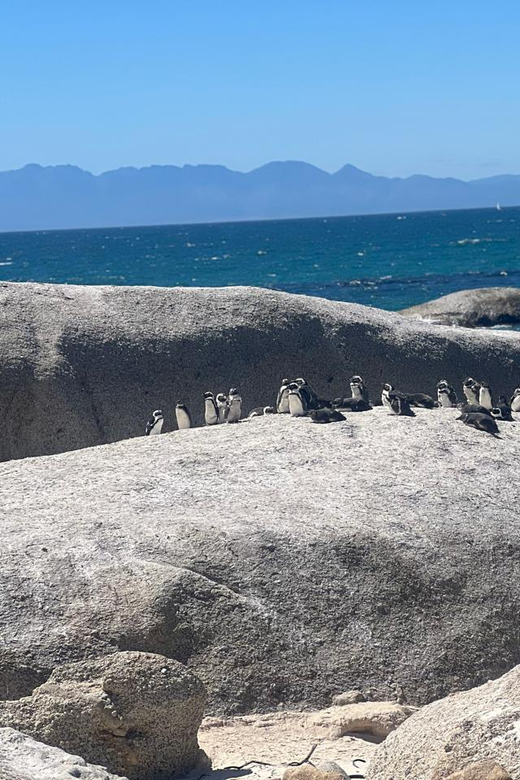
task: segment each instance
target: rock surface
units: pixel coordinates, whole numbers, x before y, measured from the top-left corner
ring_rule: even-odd
[[[56,668],[46,683],[34,690],[31,697],[0,703],[0,726],[8,726],[41,741],[75,754],[94,764],[99,764],[120,775],[127,775],[130,780],[170,780],[174,776],[188,772],[202,763],[203,757],[197,742],[197,731],[202,719],[205,697],[203,684],[179,663],[157,655],[134,652],[122,652],[100,659],[83,661]]]
[[[309,727],[318,732],[324,731],[329,738],[338,738],[350,733],[358,733],[369,734],[379,739],[385,738],[415,712],[417,708],[406,705],[401,705],[394,702],[362,702],[339,706],[334,706],[320,711],[312,716],[309,720]]]
[[[83,780],[129,780],[126,778],[109,773],[104,767],[90,764],[79,756],[71,755],[60,749],[37,741],[26,735],[9,728],[0,728],[0,780],[72,780],[76,778]]]
[[[456,325],[471,328],[520,323],[520,289],[508,287],[493,287],[459,291],[425,303],[401,311],[401,315],[426,319],[444,325]]]
[[[512,780],[511,775],[499,764],[493,760],[487,761],[487,760],[468,764],[465,768],[450,775],[444,780]]]
[[[376,750],[367,775],[367,780],[408,780],[413,777],[417,780],[443,780],[462,770],[467,772],[459,777],[474,780],[485,776],[477,773],[476,766],[466,770],[466,766],[481,761],[496,762],[515,780],[520,779],[520,665],[499,679],[463,693],[455,694],[427,706],[416,713],[394,732]],[[497,778],[504,777],[497,773]]]
[[[376,398],[385,380],[407,391],[434,392],[437,380],[447,376],[458,388],[468,374],[495,382],[497,393],[509,393],[520,384],[520,335],[451,331],[371,308],[254,288],[138,288],[0,283],[0,414],[2,421],[0,460],[55,453],[142,435],[151,411],[161,408],[166,414],[165,430],[175,428],[173,408],[178,398],[189,405],[195,424],[202,424],[202,393],[209,389],[219,393],[237,385],[244,399],[244,412],[273,402],[283,376],[305,376],[323,398],[333,398],[347,393],[349,376],[361,372]]]
[[[401,686],[409,704],[424,703],[499,675],[518,662],[520,583],[520,511],[518,499],[520,423],[500,423],[500,440],[456,422],[457,410],[417,410],[416,418],[393,417],[380,406],[371,413],[350,414],[346,421],[324,426],[283,415],[256,418],[239,424],[189,430],[58,455],[0,464],[0,516],[4,543],[0,560],[0,680],[2,699],[28,695],[56,665],[123,650],[154,652],[185,662],[203,681],[211,694],[207,713],[274,710],[280,705],[325,706],[336,693],[357,688],[377,699],[392,699]]]

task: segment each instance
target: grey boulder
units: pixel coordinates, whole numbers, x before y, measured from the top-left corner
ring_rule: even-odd
[[[426,319],[438,324],[455,325],[471,328],[504,325],[520,324],[520,289],[509,287],[493,287],[459,291],[425,303],[405,309],[399,313],[408,317]]]

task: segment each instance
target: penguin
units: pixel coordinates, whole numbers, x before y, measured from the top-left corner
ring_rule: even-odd
[[[520,388],[516,388],[514,391],[510,401],[511,410],[514,412],[520,412]]]
[[[294,381],[298,387],[301,397],[307,409],[315,409],[319,408],[319,401],[317,395],[308,384],[304,378],[298,378]]]
[[[475,404],[466,404],[460,403],[457,408],[461,411],[461,415],[468,413],[475,413],[486,414],[491,417],[491,411],[482,406]],[[455,419],[461,419],[461,416]]]
[[[400,416],[404,416],[415,417],[415,413],[413,412],[407,399],[401,394],[389,393],[388,398],[391,412],[396,415]]]
[[[350,378],[350,386],[352,397],[358,401],[362,401],[368,404],[370,403],[369,398],[369,394],[367,389],[361,376],[355,375]]]
[[[231,388],[229,392],[227,401],[226,418],[226,423],[238,423],[241,416],[241,407],[242,399],[235,388]]]
[[[458,401],[456,393],[453,387],[445,380],[440,380],[437,385],[437,392],[438,402],[441,407],[450,408],[455,407]]]
[[[208,391],[204,393],[205,405],[205,424],[209,426],[210,425],[214,425],[218,423],[218,410],[213,393]]]
[[[383,386],[381,398],[382,404],[392,412],[391,404],[390,403],[389,394],[395,392],[394,386],[389,383],[385,383]]]
[[[479,405],[479,394],[480,386],[478,382],[471,377],[467,377],[463,383],[463,391],[468,403],[468,404]]]
[[[306,403],[300,391],[298,383],[294,382],[289,385],[289,391],[288,398],[290,414],[294,417],[301,417],[306,415],[308,408]]]
[[[276,413],[274,408],[270,406],[264,407],[257,407],[252,410],[248,415],[248,419],[259,416],[263,416],[272,414]]]
[[[499,429],[494,419],[489,415],[477,413],[465,413],[459,418],[464,424],[489,433],[495,437],[498,437]]]
[[[346,420],[345,416],[342,413],[335,409],[325,408],[317,410],[311,410],[308,415],[313,423],[321,424],[325,424],[333,422]]]
[[[422,393],[405,393],[407,394],[402,394],[411,406],[422,408],[432,409],[437,407],[438,403],[430,396],[426,394]]]
[[[363,400],[358,400],[351,397],[349,398],[338,398],[331,402],[332,408],[339,408],[346,411],[359,412],[369,411],[373,408],[370,403]]]
[[[495,419],[498,419],[506,421],[514,421],[512,415],[510,406],[507,404],[500,404],[495,407],[493,407],[490,411],[491,416]]]
[[[161,434],[164,420],[162,410],[157,410],[153,412],[152,416],[146,425],[145,431],[145,435],[156,435]]]
[[[276,410],[278,414],[289,414],[289,406],[288,399],[290,380],[286,378],[284,378],[278,392],[276,403]]]
[[[484,407],[488,409],[492,409],[493,407],[492,397],[490,388],[488,384],[484,382],[481,382],[479,390],[479,404]]]
[[[223,423],[226,421],[227,403],[227,397],[224,393],[219,393],[216,397],[216,403],[218,419],[218,423]]]
[[[188,429],[192,427],[192,422],[190,413],[186,405],[180,402],[177,402],[175,409],[177,424],[179,430]]]

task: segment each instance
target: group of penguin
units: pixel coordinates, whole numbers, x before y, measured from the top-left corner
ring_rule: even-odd
[[[500,396],[497,403],[493,404],[492,393],[488,384],[469,377],[463,381],[462,387],[465,400],[460,403],[454,388],[444,379],[437,383],[437,400],[425,393],[399,393],[392,384],[384,383],[380,401],[393,415],[415,417],[412,407],[431,409],[441,407],[458,408],[462,413],[457,419],[467,425],[496,436],[499,432],[496,420],[513,421],[512,412],[520,412],[520,388],[515,389],[509,402],[505,396]],[[293,380],[283,379],[277,397],[275,406],[258,407],[249,412],[248,418],[271,414],[289,414],[294,417],[309,417],[313,423],[322,424],[345,420],[344,413],[369,411],[373,408],[370,401],[368,390],[361,376],[355,374],[350,380],[351,395],[330,401],[320,398],[303,378]],[[215,396],[211,391],[204,393],[204,417],[207,426],[225,423],[238,423],[242,416],[242,400],[237,390],[233,387],[227,395],[220,393]],[[178,402],[175,408],[176,423],[180,430],[193,427],[191,416],[186,404]],[[161,410],[156,410],[146,425],[145,435],[153,435],[162,433],[164,418]]]

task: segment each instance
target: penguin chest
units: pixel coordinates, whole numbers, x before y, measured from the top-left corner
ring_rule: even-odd
[[[286,390],[280,394],[280,397],[278,403],[278,408],[277,410],[279,414],[287,414],[290,412],[289,405],[289,392]]]
[[[438,400],[441,406],[445,408],[450,408],[452,405],[451,401],[448,394],[446,393],[439,393],[438,396]]]
[[[153,427],[150,432],[150,435],[156,435],[161,434],[164,420],[162,419],[158,421],[157,421]]]
[[[241,412],[241,404],[239,400],[232,400],[228,408],[227,422],[232,423],[238,422],[240,420]]]
[[[479,404],[487,409],[493,408],[490,390],[486,388],[482,388],[480,391]]]
[[[176,417],[179,430],[187,429],[191,428],[191,421],[189,415],[183,410],[176,410]]]
[[[289,411],[292,416],[304,416],[305,412],[302,400],[299,393],[290,393],[288,399]]]
[[[520,395],[519,395],[514,398],[513,399],[511,403],[511,410],[514,412],[520,412]]]
[[[214,404],[210,401],[206,401],[205,408],[205,421],[207,425],[212,425],[218,423],[218,416],[217,411]]]

